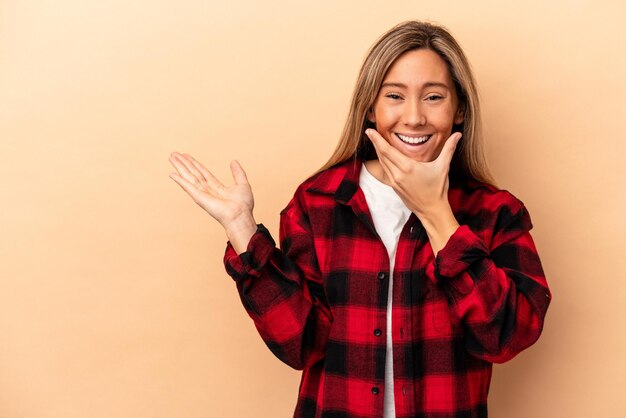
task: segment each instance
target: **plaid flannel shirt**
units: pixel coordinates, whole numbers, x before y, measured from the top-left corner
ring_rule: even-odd
[[[493,363],[505,362],[535,342],[540,335],[551,296],[534,243],[529,232],[533,225],[524,204],[510,193],[472,179],[450,176],[449,203],[460,226],[435,258],[425,230],[415,214],[411,214],[400,235],[393,277],[386,248],[377,234],[363,193],[358,182],[362,160],[352,159],[317,174],[300,185],[280,217],[280,250],[265,227],[261,223],[244,253],[237,255],[229,241],[224,258],[227,272],[235,281],[243,304],[265,343],[278,358],[293,368],[303,371],[294,416],[315,418],[382,417],[386,344],[386,312],[389,281],[393,280],[392,332],[395,406],[397,417],[486,417],[488,392]]]

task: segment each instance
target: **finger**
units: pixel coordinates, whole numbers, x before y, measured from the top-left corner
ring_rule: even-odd
[[[203,175],[196,167],[193,163],[189,155],[189,154],[184,153],[181,155],[179,155],[179,159],[184,163],[189,172],[193,174],[196,179],[200,181],[205,182],[206,180]]]
[[[191,155],[185,154],[193,164],[202,174],[208,185],[216,189],[224,189],[224,185],[205,167],[198,161],[194,159]]]
[[[175,152],[170,155],[169,161],[174,165],[180,175],[186,180],[191,183],[196,183],[204,178],[199,178],[190,170],[188,166],[189,162],[185,162],[183,156],[179,153]]]
[[[379,147],[380,147],[380,141],[377,139],[371,140],[371,141],[375,149],[376,153],[378,157],[378,160],[381,166],[385,172],[386,177],[389,177],[389,171],[388,173],[390,163],[385,155]]]
[[[395,187],[396,184],[395,179],[395,173],[398,173],[398,168],[390,162],[388,158],[381,152],[380,153],[374,144],[378,157],[378,161],[385,174],[385,177],[392,187]]]
[[[381,158],[379,155],[379,162],[384,172],[388,182],[389,182],[391,187],[396,188],[397,184],[395,180],[395,174],[399,170],[392,164],[391,164],[387,158],[383,156]]]
[[[436,160],[439,163],[444,164],[449,167],[458,143],[462,137],[462,133],[458,132],[455,132],[447,139],[439,155]]]
[[[374,146],[378,155],[387,155],[388,149],[390,146],[384,138],[374,129],[367,129],[365,132],[368,137]]]
[[[395,187],[396,183],[395,179],[397,175],[401,174],[401,170],[389,159],[386,153],[382,152],[379,148],[381,145],[386,146],[384,145],[390,146],[384,139],[379,138],[375,138],[372,142],[377,153],[379,162],[385,173],[385,176],[393,187]],[[377,133],[369,133],[373,136]]]
[[[408,157],[407,157],[387,142],[382,136],[382,135],[372,128],[366,130],[366,133],[372,142],[380,158],[381,154],[386,157],[389,163],[401,170],[405,172],[408,167],[406,166]]]
[[[249,184],[246,173],[245,172],[243,168],[237,160],[232,160],[230,166],[233,178],[236,184],[240,185]]]
[[[179,174],[175,173],[170,173],[169,177],[171,178],[196,201],[198,201],[200,191],[196,188],[195,184],[187,180]]]

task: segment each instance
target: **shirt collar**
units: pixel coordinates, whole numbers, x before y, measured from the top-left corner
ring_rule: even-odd
[[[351,158],[321,173],[314,177],[306,191],[313,193],[333,195],[336,202],[343,204],[348,204],[355,195],[359,187],[359,177],[363,162],[361,158]]]
[[[334,200],[340,204],[352,206],[356,208],[361,208],[366,205],[364,196],[359,186],[359,178],[364,160],[358,157],[352,157],[318,174],[310,179],[310,183],[306,190],[307,192],[319,194],[333,195]],[[454,170],[449,171],[449,190],[455,190],[463,187],[468,178],[460,174]]]

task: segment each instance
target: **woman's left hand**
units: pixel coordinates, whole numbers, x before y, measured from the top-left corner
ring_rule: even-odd
[[[390,184],[402,199],[407,207],[419,218],[427,231],[435,254],[444,246],[448,239],[459,225],[456,221],[451,209],[448,198],[449,180],[448,176],[452,157],[462,134],[458,132],[453,133],[446,141],[439,155],[433,162],[420,162],[407,157],[391,145],[374,129],[369,129],[365,132],[371,140],[376,150],[380,164]]]

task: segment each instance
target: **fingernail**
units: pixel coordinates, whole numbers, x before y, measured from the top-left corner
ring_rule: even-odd
[[[366,135],[370,136],[370,135],[371,130],[370,129],[366,129],[365,131]]]

